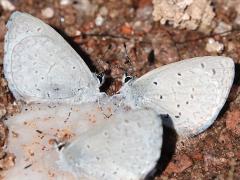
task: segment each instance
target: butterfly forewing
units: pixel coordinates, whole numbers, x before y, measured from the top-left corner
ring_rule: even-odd
[[[28,14],[18,12],[14,12],[7,24],[8,31],[5,37],[5,41],[4,72],[9,84],[11,90],[16,98],[29,102],[30,101],[35,101],[52,100],[61,101],[62,99],[72,101],[84,101],[82,96],[90,98],[95,97],[99,92],[99,83],[82,59],[60,35],[51,27],[40,20]]]

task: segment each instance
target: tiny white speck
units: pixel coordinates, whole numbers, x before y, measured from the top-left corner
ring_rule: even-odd
[[[104,18],[100,15],[98,15],[95,20],[95,24],[98,26],[102,26],[102,25],[104,22]]]

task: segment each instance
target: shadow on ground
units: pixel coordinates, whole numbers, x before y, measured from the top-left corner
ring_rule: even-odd
[[[177,135],[176,130],[175,132],[174,128],[170,128],[166,126],[163,125],[163,140],[161,152],[161,156],[157,163],[157,164],[154,170],[148,174],[148,176],[144,179],[147,180],[153,180],[154,178],[155,177],[160,175],[164,171],[171,160],[174,154],[176,149]],[[172,119],[168,116],[166,118],[166,115],[160,115],[160,117],[162,121],[167,119],[168,123],[170,127],[173,127]]]

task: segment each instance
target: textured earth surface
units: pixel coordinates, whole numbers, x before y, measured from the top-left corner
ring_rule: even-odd
[[[232,57],[236,64],[236,76],[232,90],[225,106],[214,124],[205,132],[197,136],[187,140],[176,141],[176,137],[166,129],[168,136],[165,143],[155,179],[240,179],[240,50],[240,2],[232,0],[217,0],[213,1],[213,5],[216,15],[213,21],[215,25],[211,33],[202,33],[197,30],[193,31],[175,29],[171,26],[167,25],[163,26],[153,20],[152,14],[153,8],[151,0],[125,0],[121,1],[113,0],[109,1],[99,0],[94,1],[86,0],[79,1],[61,0],[48,0],[44,1],[38,0],[11,0],[12,6],[0,6],[0,115],[1,119],[0,124],[0,171],[10,168],[14,165],[14,154],[2,151],[7,139],[8,130],[4,123],[4,116],[18,112],[18,106],[8,89],[7,84],[2,73],[3,45],[4,36],[6,32],[5,25],[13,9],[29,13],[43,20],[52,26],[65,37],[65,38],[83,58],[89,66],[93,72],[106,74],[106,84],[100,89],[111,95],[117,91],[121,86],[121,80],[124,73],[138,77],[147,72],[157,67],[187,58],[206,55],[222,55]]]

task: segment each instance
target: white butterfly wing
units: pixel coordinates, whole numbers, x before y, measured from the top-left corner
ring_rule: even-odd
[[[94,98],[99,91],[99,82],[90,71],[82,59],[62,37],[51,27],[40,20],[28,14],[18,12],[14,12],[10,18],[7,24],[8,31],[5,37],[4,73],[10,88],[16,99],[20,99],[27,102],[34,101],[42,101],[46,100],[57,101],[73,101],[80,102],[85,100],[83,99]]]
[[[155,166],[160,156],[162,141],[162,125],[158,115],[151,110],[132,110],[123,108],[119,108],[116,113],[112,111],[115,109],[114,105],[99,106],[98,103],[84,103],[80,106],[52,105],[40,104],[26,105],[20,114],[14,116],[10,116],[6,122],[9,128],[9,134],[7,150],[16,156],[15,162],[15,166],[7,171],[4,175],[6,179],[10,180],[19,179],[32,179],[36,180],[49,179],[89,179],[114,180],[125,179],[138,180],[145,177]],[[56,146],[57,142],[67,143],[59,150]]]
[[[169,126],[173,126],[178,133],[185,136],[194,135],[201,132],[207,128],[213,123],[224,104],[226,100],[233,82],[234,76],[234,64],[231,58],[223,57],[212,57],[208,56],[206,57],[199,57],[170,64],[156,69],[146,74],[135,81],[127,83],[120,91],[126,99],[127,102],[137,107],[149,107],[162,114],[164,118],[163,123]]]
[[[108,180],[128,179],[135,180],[144,179],[147,175],[155,166],[160,156],[162,140],[162,127],[158,116],[153,111],[141,110],[136,110],[138,111],[126,112],[122,114],[113,115],[109,120],[110,122],[103,129],[92,129],[67,147],[63,151],[64,160],[78,175],[79,179],[84,179],[94,177],[97,179]]]

